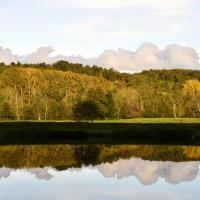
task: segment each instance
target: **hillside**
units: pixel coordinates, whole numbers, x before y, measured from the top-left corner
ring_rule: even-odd
[[[133,74],[121,73],[112,69],[105,69],[95,66],[91,67],[78,64],[73,64],[63,61],[51,65],[41,64],[28,64],[12,63],[8,66],[0,63],[0,120],[44,120],[93,119],[120,119],[148,117],[152,118],[163,117],[173,118],[182,117],[200,117],[200,71],[188,70],[151,70]]]

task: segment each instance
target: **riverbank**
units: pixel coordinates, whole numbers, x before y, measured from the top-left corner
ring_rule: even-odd
[[[188,119],[187,121],[183,122],[169,123],[168,119],[158,123],[154,120],[149,123],[147,119],[140,123],[136,120],[135,122],[114,122],[110,121],[82,122],[34,122],[0,122],[0,145],[13,144],[57,144],[92,143],[99,144],[103,143],[114,144],[116,143],[121,144],[169,144],[196,145],[200,145],[200,123],[196,123],[199,119],[194,120],[193,122]]]

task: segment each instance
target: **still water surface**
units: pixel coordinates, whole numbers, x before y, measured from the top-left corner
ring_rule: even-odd
[[[42,200],[46,199],[51,200],[81,200],[88,199],[86,200],[138,199],[151,199],[198,200],[200,197],[200,178],[199,174],[200,158],[200,147],[172,146],[156,146],[134,145],[64,145],[31,145],[27,146],[0,146],[0,199],[7,200],[15,199],[16,200],[36,200],[34,199]]]

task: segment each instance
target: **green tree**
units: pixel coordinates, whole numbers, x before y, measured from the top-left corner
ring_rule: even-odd
[[[37,116],[36,109],[31,105],[27,105],[23,107],[22,112],[23,113],[22,116],[23,120],[37,120],[38,119]]]
[[[4,102],[1,107],[1,118],[3,119],[10,120],[14,120],[15,118],[15,116],[9,104],[5,102]]]
[[[104,116],[102,116],[102,112],[101,107],[98,102],[90,100],[87,100],[76,104],[74,108],[74,115],[75,119],[82,120],[89,120],[100,119]]]

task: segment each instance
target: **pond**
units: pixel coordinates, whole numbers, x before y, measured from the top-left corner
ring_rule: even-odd
[[[7,200],[15,199],[16,200],[36,200],[34,199],[42,200],[46,199],[51,200],[86,200],[90,200],[135,199],[192,199],[199,199],[200,193],[199,187],[200,183],[199,169],[200,163],[200,147],[194,146],[173,146],[151,145],[16,145],[10,146],[0,146],[0,199]]]

